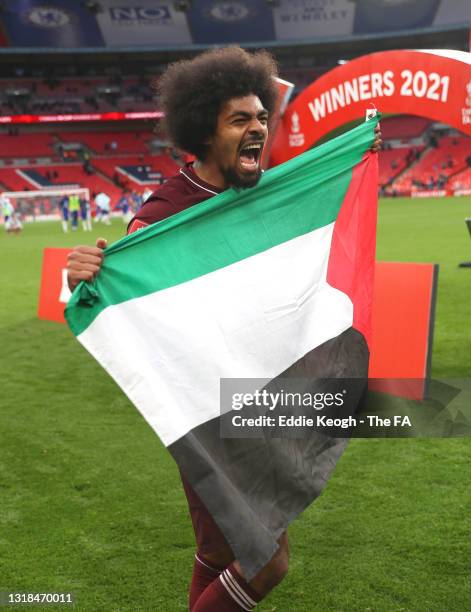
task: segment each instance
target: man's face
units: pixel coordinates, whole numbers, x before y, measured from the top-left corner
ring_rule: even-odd
[[[240,188],[253,187],[258,183],[261,175],[261,159],[263,147],[268,133],[268,113],[257,96],[249,95],[244,97],[234,98],[226,102],[222,107],[218,117],[216,131],[208,142],[209,147],[206,160],[215,165],[225,181],[226,186],[231,186]]]

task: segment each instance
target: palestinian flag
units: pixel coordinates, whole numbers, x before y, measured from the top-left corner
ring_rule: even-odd
[[[347,442],[318,432],[300,439],[258,438],[233,439],[220,437],[220,379],[293,377],[334,378],[367,378],[374,261],[377,194],[377,155],[370,152],[378,117],[265,173],[257,187],[243,190],[230,189],[199,204],[126,237],[107,248],[102,269],[94,283],[78,285],[67,307],[66,319],[77,338],[116,381],[152,427],[178,463],[180,469],[213,516],[240,562],[248,581],[273,557],[279,537],[291,521],[320,494]]]

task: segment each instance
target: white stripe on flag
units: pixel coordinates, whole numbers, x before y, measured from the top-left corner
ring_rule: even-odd
[[[353,319],[353,305],[347,295],[331,287],[325,280],[334,223],[231,265],[182,284],[110,307],[102,311],[78,339],[114,378],[163,441],[168,446],[196,427],[220,415],[219,383],[221,378],[274,378],[311,350],[349,328]]]

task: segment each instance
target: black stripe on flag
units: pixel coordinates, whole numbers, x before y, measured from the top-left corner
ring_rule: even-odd
[[[224,438],[220,436],[221,417],[202,424],[168,447],[183,474],[213,517],[241,565],[246,580],[251,580],[270,560],[278,548],[277,540],[292,521],[319,496],[348,442],[347,438],[334,438],[317,431],[310,431],[309,435],[298,438],[275,437],[268,435],[263,438]],[[369,351],[363,335],[351,328],[310,352],[281,374],[279,378],[332,379],[355,379],[359,381],[357,403],[367,384]],[[276,378],[268,386],[276,385]]]

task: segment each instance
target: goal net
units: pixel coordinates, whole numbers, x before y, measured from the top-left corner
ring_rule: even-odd
[[[57,219],[61,217],[61,213],[59,204],[65,195],[78,195],[80,199],[84,199],[90,203],[90,194],[88,188],[68,187],[60,187],[51,189],[5,192],[1,192],[1,195],[7,197],[13,206],[17,215],[24,221],[39,221]]]

